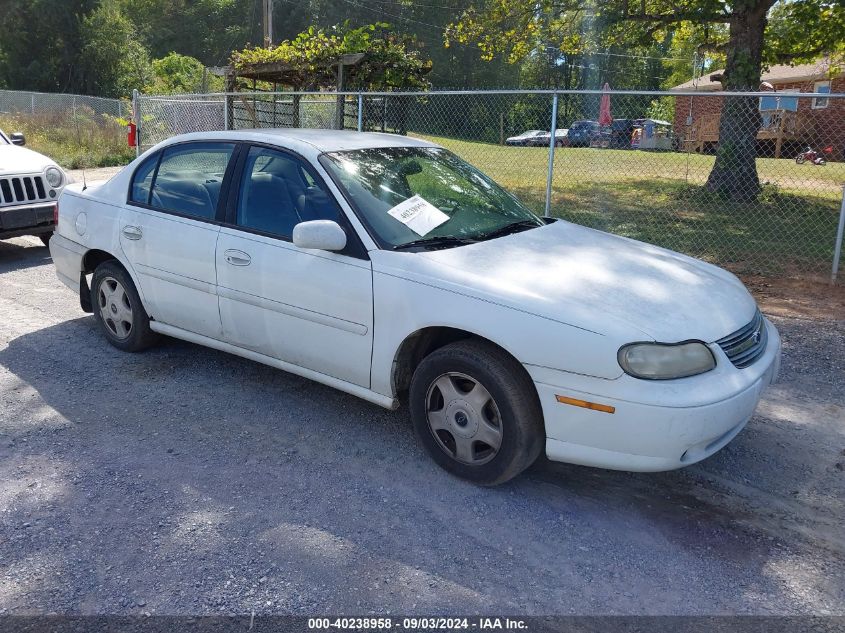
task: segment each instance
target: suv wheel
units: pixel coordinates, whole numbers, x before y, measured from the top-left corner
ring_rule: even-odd
[[[498,347],[483,341],[470,339],[444,346],[423,359],[413,375],[410,390],[411,415],[417,437],[440,466],[457,476],[485,485],[495,485],[513,478],[534,462],[542,450],[545,438],[541,409],[534,385],[520,363]]]

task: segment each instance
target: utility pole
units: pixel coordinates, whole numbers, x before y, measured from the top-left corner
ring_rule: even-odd
[[[273,40],[273,0],[262,0],[263,10],[263,22],[264,46],[268,47],[272,46]]]

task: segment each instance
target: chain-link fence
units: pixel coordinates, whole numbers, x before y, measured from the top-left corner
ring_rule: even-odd
[[[0,129],[8,133],[21,132],[25,135],[27,146],[49,156],[66,168],[90,167],[127,162],[132,156],[132,151],[127,147],[125,127],[126,122],[132,115],[129,101],[81,95],[0,90]]]
[[[486,172],[536,210],[595,228],[660,245],[711,261],[743,274],[828,277],[832,272],[845,176],[845,95],[786,92],[753,93],[561,91],[557,92],[485,91],[413,93],[248,93],[137,97],[141,148],[146,148],[175,134],[192,131],[277,127],[301,127],[392,132],[434,140]]]
[[[106,115],[121,118],[129,114],[127,110],[128,103],[115,99],[73,94],[0,90],[0,114],[27,114],[31,115],[60,114],[82,110],[98,115]]]

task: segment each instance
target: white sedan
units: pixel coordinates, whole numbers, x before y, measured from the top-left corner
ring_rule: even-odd
[[[58,230],[50,245],[59,278],[80,295],[82,309],[93,313],[107,341],[123,351],[141,351],[163,334],[236,354],[324,383],[391,409],[407,402],[418,438],[438,464],[457,475],[486,485],[513,478],[545,452],[552,460],[624,470],[659,471],[690,465],[720,450],[745,427],[763,391],[777,376],[781,349],[778,333],[737,278],[715,266],[657,247],[564,222],[540,218],[479,171],[434,143],[394,135],[312,130],[255,130],[186,134],[154,146],[105,184],[69,187],[61,197]]]

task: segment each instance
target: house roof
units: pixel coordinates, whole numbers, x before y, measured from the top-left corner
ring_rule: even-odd
[[[812,63],[792,66],[786,65],[773,65],[761,75],[761,82],[767,82],[774,84],[827,79],[829,71],[829,61],[823,59]],[[721,69],[707,72],[697,80],[691,80],[675,86],[670,90],[685,91],[689,90],[704,91],[714,91],[723,90],[720,81],[711,81],[711,75],[722,75],[725,71]]]

